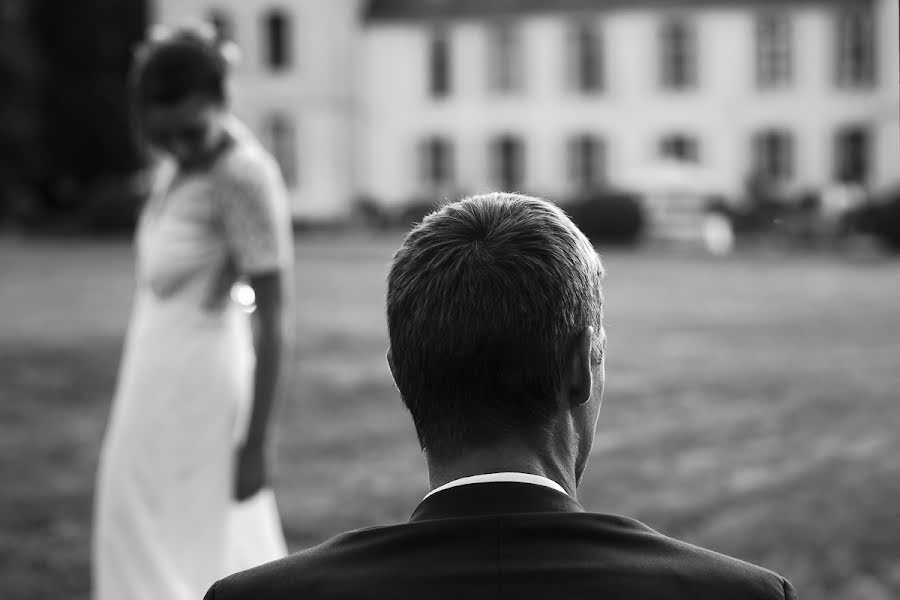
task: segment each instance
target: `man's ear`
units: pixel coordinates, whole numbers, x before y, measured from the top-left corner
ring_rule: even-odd
[[[591,349],[594,332],[593,327],[589,326],[579,333],[573,345],[569,361],[568,386],[569,402],[571,406],[579,406],[588,402],[591,397],[593,382],[593,376],[591,366]]]
[[[399,387],[396,382],[395,368],[395,364],[393,358],[392,352],[392,348],[389,346],[386,354],[386,358],[394,385],[399,391]]]

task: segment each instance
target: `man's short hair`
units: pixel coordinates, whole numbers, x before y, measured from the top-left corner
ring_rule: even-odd
[[[431,457],[450,458],[469,448],[485,445],[507,434],[541,430],[558,409],[554,398],[566,375],[566,361],[580,332],[593,325],[598,340],[602,321],[601,260],[587,239],[558,207],[544,200],[515,194],[496,193],[468,198],[443,206],[411,230],[395,254],[388,276],[387,315],[395,382],[413,418],[421,446]],[[600,361],[602,351],[596,343],[591,351],[593,361]]]

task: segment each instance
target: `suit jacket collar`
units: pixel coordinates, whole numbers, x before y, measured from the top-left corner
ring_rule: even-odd
[[[553,489],[528,483],[510,482],[496,482],[460,486],[442,490],[424,499],[413,512],[410,522],[447,518],[483,516],[522,513],[538,513],[557,512],[561,513],[584,512],[580,504],[565,494]]]

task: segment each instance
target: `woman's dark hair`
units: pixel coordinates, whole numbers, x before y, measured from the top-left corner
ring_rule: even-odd
[[[201,96],[218,103],[226,103],[226,82],[231,62],[223,43],[217,37],[214,30],[202,24],[182,25],[170,31],[158,31],[137,51],[132,69],[131,82],[133,99],[138,107],[159,106],[171,106],[194,96]]]

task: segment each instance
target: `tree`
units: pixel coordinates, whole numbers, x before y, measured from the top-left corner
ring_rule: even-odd
[[[21,209],[14,205],[23,199],[25,192],[36,180],[41,170],[40,138],[40,116],[36,106],[39,78],[39,66],[35,58],[33,45],[25,26],[27,16],[23,0],[0,0],[0,91],[0,184],[0,221],[5,214]]]
[[[39,144],[44,151],[44,191],[52,208],[65,200],[59,190],[66,185],[80,187],[90,186],[108,177],[130,173],[140,167],[141,161],[130,127],[127,92],[127,77],[134,48],[143,38],[147,23],[147,0],[31,0],[30,23],[42,65],[38,107],[42,122]]]

